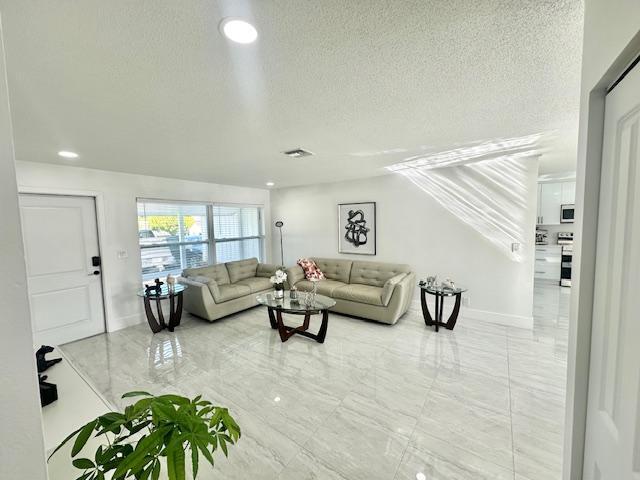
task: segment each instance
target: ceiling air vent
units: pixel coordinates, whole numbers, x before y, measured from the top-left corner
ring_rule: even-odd
[[[298,148],[290,150],[282,152],[286,155],[291,157],[296,158],[304,157],[313,155],[313,153],[302,149]]]

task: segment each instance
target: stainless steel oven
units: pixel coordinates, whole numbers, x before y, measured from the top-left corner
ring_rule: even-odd
[[[574,212],[575,208],[574,204],[563,204],[561,206],[560,219],[560,223],[574,223]]]

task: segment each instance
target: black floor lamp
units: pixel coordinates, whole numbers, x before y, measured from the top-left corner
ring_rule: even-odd
[[[281,266],[284,267],[283,243],[282,230],[282,228],[284,224],[282,221],[276,221],[275,224],[276,227],[279,228],[280,234],[280,240],[281,260]]]

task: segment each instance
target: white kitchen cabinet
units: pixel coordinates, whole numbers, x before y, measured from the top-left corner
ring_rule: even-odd
[[[575,196],[576,182],[562,182],[561,204],[575,204]]]
[[[546,245],[544,246],[536,246],[534,275],[536,279],[549,280],[560,282],[561,275],[562,247],[558,245]]]
[[[537,224],[542,225],[560,225],[561,205],[566,204],[573,204],[575,201],[575,182],[553,182],[551,183],[538,183],[538,190]]]
[[[540,208],[538,213],[540,218],[538,223],[546,225],[553,225],[560,224],[560,206],[562,203],[562,183],[543,183],[541,186],[539,201]]]

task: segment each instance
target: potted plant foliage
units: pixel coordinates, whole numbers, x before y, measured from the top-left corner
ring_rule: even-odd
[[[216,406],[198,396],[192,399],[176,395],[154,396],[146,392],[128,392],[122,398],[145,397],[126,407],[124,413],[109,412],[89,422],[69,435],[54,451],[49,458],[71,439],[75,438],[71,452],[72,464],[80,471],[76,480],[104,480],[110,476],[114,480],[133,478],[137,480],[157,480],[164,464],[169,480],[185,480],[187,462],[191,463],[193,480],[197,478],[199,461],[202,456],[213,466],[214,462],[213,454],[219,449],[227,456],[228,446],[236,443],[241,435],[239,427],[226,408]],[[92,435],[102,438],[105,442],[91,455],[79,455]],[[187,455],[192,458],[187,461]]]

